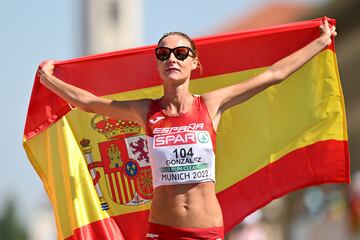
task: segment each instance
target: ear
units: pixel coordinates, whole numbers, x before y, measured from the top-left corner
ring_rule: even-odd
[[[192,70],[196,69],[198,66],[199,62],[197,57],[193,58],[192,66]]]

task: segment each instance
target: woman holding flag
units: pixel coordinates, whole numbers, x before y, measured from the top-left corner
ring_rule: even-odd
[[[216,130],[218,126],[223,112],[235,105],[243,102],[272,85],[280,83],[331,43],[331,39],[336,36],[335,27],[330,27],[326,19],[320,27],[321,33],[319,37],[301,49],[275,63],[261,74],[241,83],[206,93],[200,96],[191,94],[189,90],[189,83],[192,70],[200,66],[197,49],[192,39],[180,32],[172,32],[164,35],[158,42],[158,46],[155,50],[158,72],[163,81],[164,96],[159,99],[144,99],[128,101],[116,101],[96,96],[84,90],[68,84],[53,76],[54,67],[53,60],[46,61],[39,71],[41,83],[69,103],[85,111],[92,112],[116,119],[137,121],[146,129],[153,179],[154,195],[149,218],[150,226],[146,239],[224,239],[224,234],[221,208],[216,197],[215,186],[215,150]]]

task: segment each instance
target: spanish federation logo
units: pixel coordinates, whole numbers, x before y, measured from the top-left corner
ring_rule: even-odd
[[[210,137],[209,136],[208,132],[202,131],[204,132],[198,132],[197,134],[197,138],[200,143],[205,143],[209,142]]]
[[[105,200],[104,193],[106,190],[112,201],[118,204],[129,206],[143,204],[150,201],[153,196],[152,178],[146,138],[141,132],[141,127],[137,122],[129,121],[116,120],[96,115],[91,119],[91,125],[94,130],[106,137],[106,141],[98,142],[98,149],[100,153],[101,161],[97,161],[93,158],[91,142],[88,138],[80,141],[85,158],[96,190],[103,210],[109,209],[108,204]],[[105,175],[105,181],[98,181],[102,177],[99,171],[96,171],[97,168],[102,168]]]

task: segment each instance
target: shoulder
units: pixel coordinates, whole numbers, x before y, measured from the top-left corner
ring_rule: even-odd
[[[208,108],[212,108],[214,104],[216,101],[216,100],[213,96],[211,92],[207,93],[205,93],[201,95],[196,95],[206,106]]]

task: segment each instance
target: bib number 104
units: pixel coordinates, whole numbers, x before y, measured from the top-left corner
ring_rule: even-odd
[[[189,157],[191,157],[195,156],[194,155],[192,148],[190,148],[187,150],[184,148],[179,148],[181,149],[176,149],[172,152],[174,153],[176,158],[180,158],[178,157],[183,158],[191,156]]]

